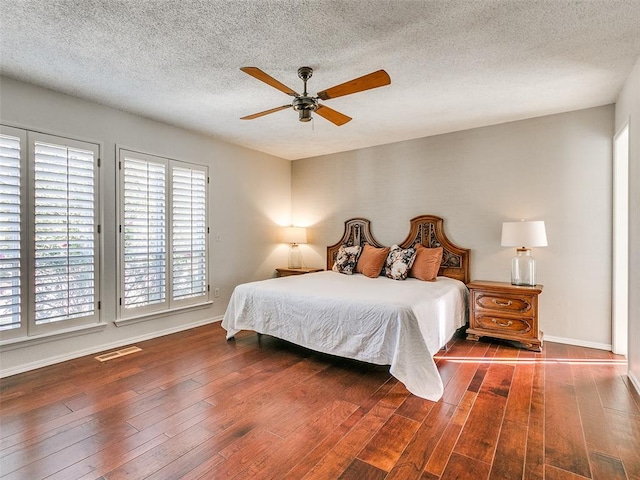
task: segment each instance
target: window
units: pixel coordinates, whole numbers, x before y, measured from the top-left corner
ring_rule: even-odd
[[[99,321],[98,282],[99,237],[98,212],[98,177],[99,145],[5,127],[0,132],[0,328],[3,338],[9,338],[34,335]]]
[[[177,166],[172,166],[172,288],[174,300],[183,300],[205,295],[207,287],[206,264],[206,171]]]
[[[209,295],[207,259],[208,248],[207,199],[208,172],[206,167],[127,150],[119,149],[120,184],[120,318],[135,317],[206,302]]]
[[[4,127],[0,131],[0,287],[0,330],[4,332],[11,330],[15,333],[20,330],[26,330],[23,326],[22,312],[24,308],[23,302],[22,285],[27,283],[23,281],[23,270],[21,266],[21,257],[24,253],[23,242],[24,238],[23,215],[24,206],[21,196],[25,183],[23,176],[25,159],[24,148],[26,141],[26,136],[24,132]]]
[[[166,298],[166,285],[165,281],[166,271],[166,165],[125,156],[123,167],[124,185],[124,200],[123,204],[124,218],[121,227],[124,241],[123,250],[123,280],[124,294],[121,302],[125,309],[130,309],[164,303]]]

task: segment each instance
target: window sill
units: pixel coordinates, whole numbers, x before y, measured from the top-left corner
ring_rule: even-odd
[[[9,339],[0,341],[0,351],[8,351],[20,348],[27,347],[56,340],[69,338],[96,332],[103,330],[108,324],[103,322],[95,324],[85,325],[67,328],[52,332],[32,336]]]
[[[213,305],[214,301],[209,301],[201,303],[174,308],[157,312],[148,313],[141,315],[123,318],[121,318],[115,321],[115,325],[119,327],[142,322],[173,315],[179,313],[203,309]]]

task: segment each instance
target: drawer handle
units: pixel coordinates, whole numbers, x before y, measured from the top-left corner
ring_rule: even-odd
[[[513,321],[509,320],[505,322],[501,322],[499,319],[493,318],[491,318],[492,322],[501,327],[508,327],[512,325],[513,323]]]
[[[492,299],[493,303],[499,306],[506,307],[512,305],[512,301],[510,300],[509,300],[506,302],[502,302],[496,299]]]

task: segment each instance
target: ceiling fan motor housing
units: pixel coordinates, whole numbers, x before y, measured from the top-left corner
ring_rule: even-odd
[[[292,103],[294,110],[299,111],[314,111],[317,109],[318,105],[317,99],[307,96],[298,96],[294,98]]]
[[[315,111],[318,107],[317,99],[307,96],[298,96],[294,98],[292,103],[293,109],[299,112],[299,121],[303,122],[307,122],[312,119],[311,112]]]

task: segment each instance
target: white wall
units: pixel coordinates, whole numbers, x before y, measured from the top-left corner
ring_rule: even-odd
[[[617,132],[629,121],[630,148],[629,153],[629,277],[629,342],[628,349],[629,375],[640,393],[640,252],[637,247],[640,243],[640,104],[640,58],[627,80],[616,102],[615,127]]]
[[[0,123],[100,143],[102,163],[101,171],[104,217],[104,261],[102,275],[102,321],[109,323],[103,330],[91,334],[28,346],[4,347],[0,350],[0,363],[3,375],[119,345],[219,319],[224,313],[230,295],[235,284],[272,276],[274,267],[287,264],[287,248],[279,242],[279,224],[289,224],[291,206],[289,161],[225,143],[207,136],[187,131],[4,77],[0,77]],[[116,144],[129,148],[166,157],[208,165],[211,179],[209,207],[211,234],[210,253],[211,289],[220,288],[220,296],[211,307],[119,327],[114,324],[118,295],[116,289],[116,193],[117,165],[115,157]],[[215,242],[215,233],[220,233],[221,242]]]
[[[449,237],[460,246],[472,249],[471,279],[510,281],[510,260],[516,250],[499,246],[502,221],[524,219],[546,221],[549,246],[532,250],[538,265],[538,283],[545,284],[540,300],[540,325],[547,339],[606,349],[611,345],[611,253],[612,139],[614,128],[614,106],[601,107],[425,138],[366,149],[295,161],[292,165],[292,199],[294,223],[310,226],[311,245],[303,245],[307,265],[322,266],[325,262],[325,247],[340,239],[344,220],[360,215],[372,221],[373,235],[386,246],[405,239],[411,217],[428,213],[443,216]]]

